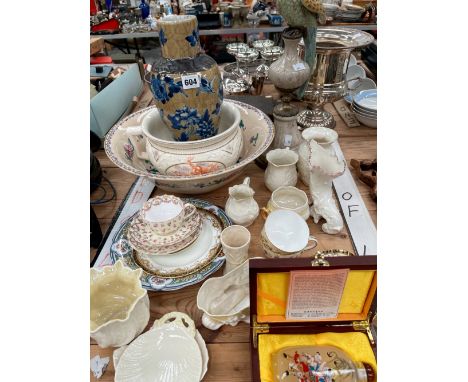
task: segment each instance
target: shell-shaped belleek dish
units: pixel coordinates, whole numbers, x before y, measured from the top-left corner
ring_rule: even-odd
[[[124,266],[120,259],[113,266],[106,266],[100,269],[91,268],[90,273],[90,336],[97,342],[100,347],[119,347],[129,343],[144,330],[150,317],[149,308],[149,299],[146,291],[141,285],[140,278],[142,269],[134,270]]]
[[[202,320],[203,325],[209,329],[216,330],[221,326],[227,324],[234,326],[240,321],[248,322],[250,305],[249,296],[249,261],[247,260],[228,273],[221,277],[207,279],[200,289],[197,296],[197,307],[204,312]]]
[[[134,143],[139,146],[135,148],[125,131],[126,127],[138,125],[145,114],[154,108],[146,108],[130,115],[115,125],[106,135],[104,146],[106,153],[112,162],[124,170],[136,175],[153,179],[159,188],[172,193],[201,194],[209,192],[219,188],[241,175],[245,166],[265,152],[273,141],[275,129],[273,123],[266,114],[257,108],[242,102],[231,100],[225,100],[237,106],[241,115],[240,127],[243,137],[243,148],[238,162],[226,168],[207,173],[195,166],[192,175],[177,176],[173,175],[165,175],[158,172],[150,161],[139,158],[135,153],[145,151],[145,140],[143,136]],[[188,165],[194,165],[189,159],[187,158]]]

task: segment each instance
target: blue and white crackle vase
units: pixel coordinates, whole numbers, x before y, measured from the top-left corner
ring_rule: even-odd
[[[171,131],[176,141],[191,141],[209,138],[217,134],[220,115],[220,107],[223,100],[223,90],[221,76],[216,61],[207,55],[201,52],[199,38],[197,19],[192,15],[171,15],[163,18],[158,21],[160,43],[163,56],[153,63],[150,78],[150,85],[162,118]]]

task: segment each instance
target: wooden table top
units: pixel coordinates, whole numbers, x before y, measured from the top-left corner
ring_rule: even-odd
[[[234,327],[222,326],[218,331],[212,331],[202,326],[201,322],[202,314],[196,306],[196,296],[202,283],[176,291],[170,292],[149,292],[151,317],[149,321],[148,329],[154,320],[171,311],[181,311],[191,316],[207,345],[210,358],[208,371],[203,381],[210,382],[237,381],[242,382],[251,381],[251,366],[249,340],[249,325],[241,323]],[[339,143],[349,166],[350,159],[375,159],[377,155],[377,130],[366,127],[348,128],[331,103],[324,108],[333,114],[336,121],[336,130],[339,136]],[[100,222],[103,233],[107,230],[115,213],[136,177],[119,168],[108,159],[103,149],[96,153],[106,177],[116,186],[117,198],[108,204],[93,207]],[[312,255],[316,250],[333,249],[343,249],[354,252],[347,232],[337,235],[329,235],[322,232],[320,227],[322,223],[314,224],[309,217],[307,222],[313,235],[317,237],[319,244],[315,249],[306,253]],[[260,207],[265,206],[271,194],[263,183],[264,171],[253,162],[246,167],[245,176],[251,177],[251,186],[255,191],[255,199]],[[217,205],[224,207],[228,197],[228,187],[242,182],[243,177],[239,177],[229,184],[217,190],[196,197],[207,200]],[[264,256],[258,238],[264,222],[260,215],[255,222],[248,228],[252,236],[249,252],[249,257]],[[99,381],[114,381],[114,368],[112,360],[113,348],[101,349],[91,340],[90,356],[93,357],[98,354],[102,357],[109,356],[111,360],[106,372]],[[377,224],[377,204],[371,199],[368,186],[357,179],[353,171],[351,171],[366,206],[375,224]],[[148,94],[143,94],[135,110],[148,106]],[[262,93],[276,96],[272,87],[266,85]],[[299,180],[297,187],[306,191],[310,198],[309,191]],[[221,269],[210,277],[222,276]],[[91,261],[94,257],[97,250],[91,249]],[[163,191],[155,190],[154,195],[163,194]],[[91,381],[97,381],[92,374]],[[97,193],[92,198],[99,197]]]

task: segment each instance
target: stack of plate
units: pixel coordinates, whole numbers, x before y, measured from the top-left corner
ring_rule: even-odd
[[[360,92],[353,97],[353,101],[351,105],[351,109],[355,114],[357,119],[363,124],[367,126],[377,128],[377,89],[372,89],[370,90],[365,90]]]
[[[355,64],[351,65],[351,58],[350,63],[347,69],[346,77],[347,89],[347,93],[344,97],[345,101],[351,104],[354,96],[355,95],[364,90],[376,89],[377,87],[374,81],[368,78],[367,78],[365,70],[359,65]],[[356,62],[354,56],[350,56],[354,58],[354,62]]]
[[[339,6],[335,4],[325,4],[327,3],[323,4],[323,5],[327,19],[329,18],[333,20],[335,17],[339,9]]]
[[[130,345],[118,349],[113,353],[115,372],[115,382],[170,382],[174,381],[185,382],[200,382],[207,372],[209,356],[206,345],[201,335],[195,328],[193,321],[185,314],[178,312],[172,312],[155,321],[151,329],[134,340]],[[175,320],[166,324],[166,319],[175,319]],[[183,322],[187,323],[188,327],[184,326]]]
[[[125,265],[133,269],[143,269],[141,280],[143,288],[155,291],[167,291],[176,290],[200,282],[223,266],[224,260],[220,240],[221,231],[232,223],[223,210],[206,201],[188,198],[183,200],[196,206],[198,212],[193,219],[189,219],[182,229],[178,230],[177,235],[157,236],[142,220],[137,212],[123,224],[114,236],[110,254],[114,263],[121,258]]]
[[[336,16],[336,18],[342,20],[342,21],[351,22],[358,21],[361,19],[361,15],[365,12],[365,8],[364,8],[360,6],[349,4],[345,5],[344,5],[337,11]]]

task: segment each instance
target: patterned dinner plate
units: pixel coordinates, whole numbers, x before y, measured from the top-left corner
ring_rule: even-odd
[[[220,249],[216,255],[207,265],[193,273],[179,277],[162,277],[149,273],[144,268],[140,279],[143,287],[148,290],[153,291],[169,291],[176,290],[199,283],[222,267],[225,260],[224,255]],[[124,222],[114,236],[110,252],[110,256],[114,264],[118,259],[122,259],[125,265],[133,269],[138,269],[142,268],[135,259],[134,255],[134,251],[125,235],[126,230],[134,216],[132,216]],[[223,210],[207,201],[193,198],[185,198],[182,200],[193,204],[199,209],[203,209],[208,211],[215,215],[219,220],[223,229],[232,224],[232,222]]]

